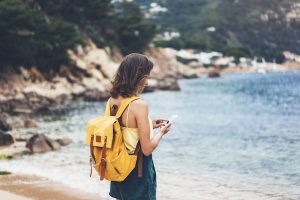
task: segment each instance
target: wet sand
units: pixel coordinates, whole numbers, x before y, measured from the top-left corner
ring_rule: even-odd
[[[17,175],[11,174],[13,175],[4,175],[0,176],[0,195],[1,199],[10,200],[60,200],[88,200],[92,199],[99,200],[104,200],[104,199],[95,194],[96,195],[74,189],[65,185],[48,180],[50,179],[35,176],[21,175]]]
[[[10,200],[31,200],[33,199],[29,198],[18,195],[4,191],[1,191],[0,189],[0,195],[1,199]]]

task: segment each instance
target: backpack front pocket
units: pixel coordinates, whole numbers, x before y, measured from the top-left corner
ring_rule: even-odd
[[[137,160],[137,156],[135,155],[129,155],[126,149],[127,148],[125,148],[121,150],[121,151],[114,159],[107,163],[107,172],[112,174],[112,175],[116,177],[113,179],[118,179],[114,181],[123,181],[130,173],[134,168]]]

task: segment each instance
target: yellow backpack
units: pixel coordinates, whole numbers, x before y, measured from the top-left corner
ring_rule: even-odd
[[[95,169],[99,175],[101,180],[105,179],[111,181],[123,181],[135,167],[137,160],[137,154],[139,154],[138,172],[138,176],[141,177],[142,175],[142,159],[143,157],[142,152],[140,149],[140,144],[138,143],[134,154],[130,155],[127,151],[123,138],[120,125],[118,121],[122,114],[129,104],[131,102],[140,98],[138,97],[130,97],[123,101],[115,116],[111,116],[110,101],[108,99],[106,106],[105,115],[97,117],[91,120],[87,123],[86,130],[86,134],[85,143],[90,146],[90,162],[91,168],[90,177],[92,173],[92,164]]]

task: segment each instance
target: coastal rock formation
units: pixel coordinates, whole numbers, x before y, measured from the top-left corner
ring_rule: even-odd
[[[197,78],[198,76],[195,70],[177,61],[176,57],[175,52],[173,49],[169,48],[149,48],[146,52],[145,54],[153,61],[154,61],[154,67],[151,73],[151,77],[153,77],[159,80],[160,80],[166,77],[173,77],[174,79],[191,78]]]
[[[167,77],[158,81],[158,88],[162,90],[164,90],[179,91],[180,89],[180,88],[178,84],[177,79],[176,79],[172,77]]]
[[[13,139],[12,135],[9,134],[4,132],[5,131],[0,130],[0,147],[3,146],[8,146],[14,143],[14,137]]]
[[[42,134],[35,134],[27,141],[26,146],[31,152],[32,153],[39,153],[46,152],[52,150],[56,150],[60,149],[60,144],[56,141],[53,140],[46,136]]]
[[[89,39],[86,47],[78,46],[76,51],[67,51],[71,60],[71,65],[62,65],[58,72],[45,73],[41,72],[35,66],[30,69],[20,67],[20,71],[14,71],[10,73],[6,73],[5,76],[0,76],[0,111],[10,111],[18,113],[30,113],[39,111],[56,109],[63,105],[79,100],[90,101],[106,100],[109,96],[109,92],[110,82],[114,75],[122,59],[121,53],[117,50],[103,49],[97,48],[95,44]],[[149,48],[145,53],[154,63],[154,68],[152,71],[150,83],[145,92],[149,92],[157,89],[168,90],[180,90],[177,80],[181,78],[194,78],[198,77],[195,70],[177,61],[176,56],[172,50],[167,48]]]
[[[90,40],[88,40],[87,43],[88,44],[84,49],[82,46],[78,46],[77,49],[76,53],[73,51],[69,50],[68,53],[70,58],[73,62],[75,67],[79,68],[84,71],[92,77],[94,77],[99,80],[108,79],[112,78],[114,75],[120,63],[116,63],[112,58],[110,49],[103,49],[97,48],[97,46]]]
[[[168,48],[149,48],[145,53],[154,63],[154,67],[150,75],[153,78],[149,80],[148,86],[146,89],[146,93],[157,89],[164,90],[180,90],[178,83],[178,79],[182,79],[199,78],[196,70],[181,63],[176,59],[175,50]]]

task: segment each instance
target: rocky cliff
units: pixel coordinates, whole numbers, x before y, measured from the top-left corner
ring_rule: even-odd
[[[89,39],[87,47],[78,46],[76,51],[67,51],[72,61],[72,65],[65,65],[61,66],[59,72],[53,75],[51,80],[45,79],[46,75],[42,73],[36,68],[27,69],[20,67],[20,69],[0,74],[0,107],[1,111],[23,113],[30,113],[36,111],[55,109],[60,106],[66,104],[76,101],[94,101],[105,100],[109,95],[108,91],[110,86],[110,82],[122,59],[121,54],[115,50],[99,48]],[[193,70],[177,61],[175,55],[171,53],[166,49],[158,48],[150,48],[145,52],[155,64],[148,87],[145,91],[152,91],[157,89],[170,90],[180,90],[176,79],[183,78],[194,78],[198,76]]]

